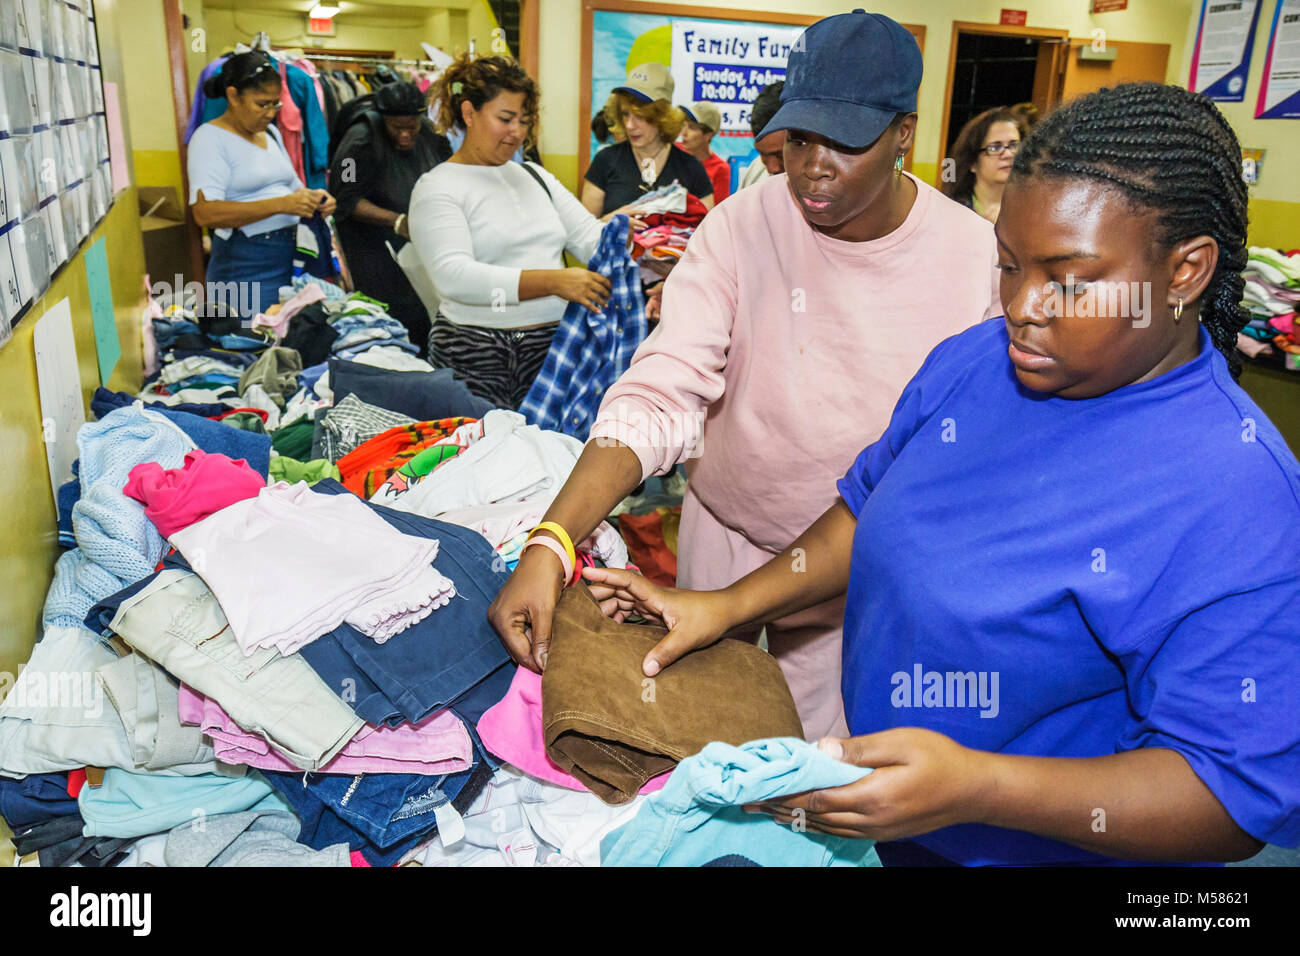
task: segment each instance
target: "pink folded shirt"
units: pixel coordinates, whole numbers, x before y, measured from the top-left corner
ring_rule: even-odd
[[[347,774],[368,773],[396,773],[437,775],[461,772],[472,768],[472,743],[464,724],[449,709],[437,712],[418,724],[403,724],[394,728],[366,725],[347,743],[339,754],[315,772]],[[182,684],[179,692],[178,711],[181,724],[198,725],[212,741],[217,759],[227,764],[241,764],[264,770],[294,772],[303,770],[275,752],[264,737],[246,732],[233,721],[217,702]]]
[[[484,713],[476,726],[483,744],[488,751],[533,777],[573,790],[587,792],[588,788],[577,779],[554,764],[546,754],[543,734],[541,676],[521,666],[516,672],[510,688],[503,699]],[[671,773],[665,772],[647,782],[638,792],[644,794],[662,789]]]
[[[146,514],[165,538],[236,502],[256,497],[266,485],[266,480],[248,465],[245,459],[233,460],[221,453],[210,454],[196,448],[188,453],[181,468],[164,470],[157,462],[147,462],[132,467],[122,493],[145,505]]]

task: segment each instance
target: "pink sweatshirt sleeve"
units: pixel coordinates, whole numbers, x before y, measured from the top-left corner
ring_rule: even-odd
[[[1001,316],[1004,312],[1000,298],[1000,271],[998,267],[998,259],[996,239],[992,249],[992,260],[991,264],[992,272],[990,305],[984,316],[985,319]]]
[[[604,444],[613,440],[631,447],[641,461],[643,478],[664,473],[698,452],[708,409],[723,396],[725,366],[737,304],[735,245],[724,206],[706,216],[667,279],[663,294],[661,323],[636,351],[629,368],[607,392],[589,438]]]

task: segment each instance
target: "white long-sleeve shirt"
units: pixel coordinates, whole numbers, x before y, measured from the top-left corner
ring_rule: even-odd
[[[553,175],[538,166],[531,166],[548,185],[550,196],[519,162],[486,167],[446,161],[420,177],[412,193],[408,215],[411,239],[441,298],[440,314],[453,323],[501,329],[525,327],[561,321],[567,302],[554,295],[521,302],[518,295],[520,275],[523,270],[563,268],[562,252],[566,249],[585,264],[595,252],[603,227]]]

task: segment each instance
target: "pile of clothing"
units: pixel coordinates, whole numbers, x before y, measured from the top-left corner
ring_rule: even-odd
[[[152,324],[161,364],[138,397],[100,389],[78,437],[76,476],[59,493],[61,557],[43,611],[44,634],[0,709],[0,806],[23,866],[229,865],[389,866],[683,864],[729,856],[756,864],[876,865],[872,843],[799,833],[740,811],[741,803],[859,779],[867,770],[828,761],[806,743],[782,672],[764,650],[731,640],[689,656],[647,684],[639,662],[666,630],[606,619],[583,583],[567,588],[556,611],[545,676],[515,666],[486,618],[489,606],[578,459],[583,442],[477,400],[451,373],[424,364],[379,304],[305,281],[252,329],[219,327],[159,307]],[[577,549],[579,566],[629,567],[627,542],[604,522]]]
[[[1262,356],[1279,356],[1285,369],[1300,371],[1300,330],[1295,325],[1297,305],[1300,301],[1300,250],[1292,250],[1285,254],[1272,248],[1250,246],[1247,268],[1242,272],[1246,280],[1242,305],[1250,311],[1250,321],[1238,336],[1238,348],[1253,359]]]
[[[707,211],[701,202],[677,182],[642,195],[630,206],[633,213],[645,226],[634,234],[633,257],[638,261],[642,282],[649,284],[664,280],[681,256],[689,239]]]

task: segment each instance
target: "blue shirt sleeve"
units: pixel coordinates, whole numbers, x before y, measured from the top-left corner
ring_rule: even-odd
[[[1300,603],[1300,575],[1288,568],[1281,579],[1223,597],[1187,616],[1164,639],[1121,655],[1132,707],[1138,720],[1116,745],[1119,751],[1160,746],[1178,751],[1242,829],[1260,840],[1292,848],[1300,844],[1300,677],[1296,616]]]
[[[190,188],[189,204],[195,204],[201,189],[207,201],[227,200],[232,177],[232,170],[230,160],[221,148],[219,139],[210,127],[200,126],[192,141],[192,147],[187,152],[187,169]]]

